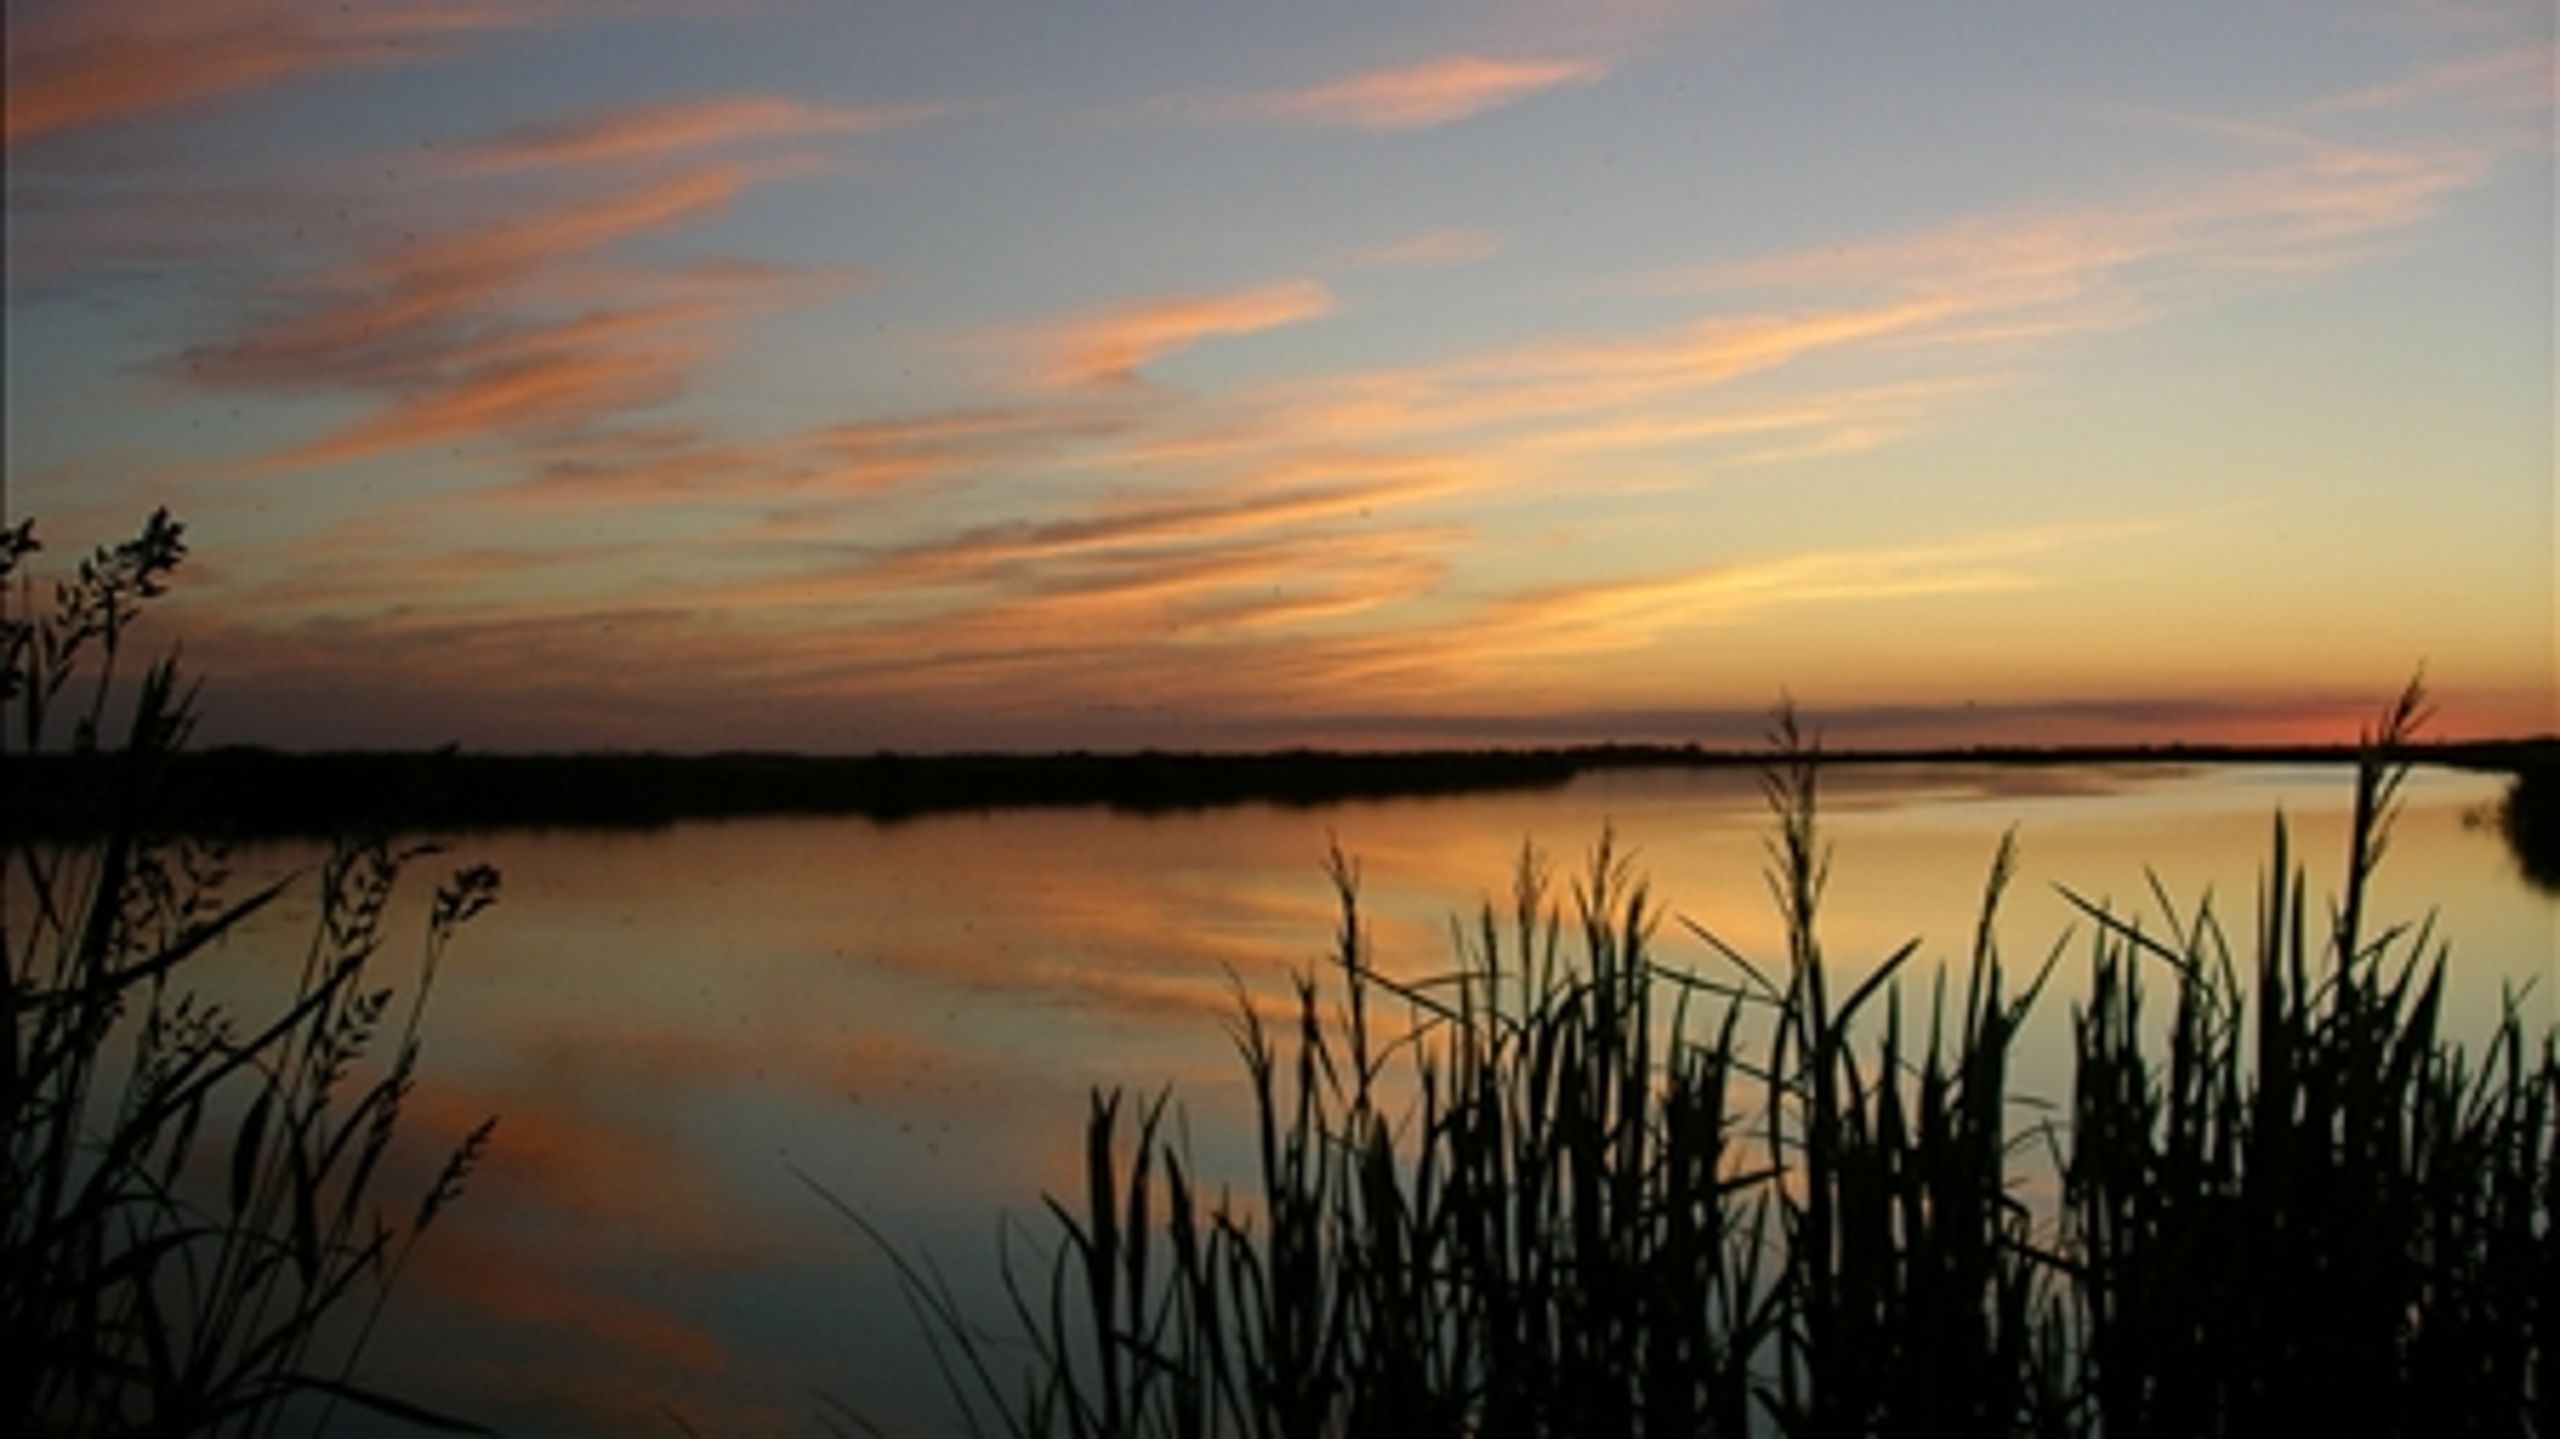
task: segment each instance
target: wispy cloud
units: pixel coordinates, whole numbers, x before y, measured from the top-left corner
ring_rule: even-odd
[[[413,379],[395,380],[389,407],[268,461],[279,468],[339,464],[377,454],[435,444],[543,434],[574,428],[608,416],[658,406],[680,397],[692,372],[727,343],[718,326],[738,312],[733,307],[710,302],[677,302],[593,312],[454,348],[419,365]]]
[[[1324,316],[1334,307],[1331,291],[1318,280],[1298,279],[1224,293],[1161,296],[1090,312],[1019,336],[1016,341],[1033,354],[1040,376],[1051,384],[1084,384],[1132,381],[1142,366],[1213,337],[1253,334]]]
[[[1996,377],[1956,375],[1942,379],[1814,393],[1752,404],[1651,406],[1599,413],[1582,420],[1564,418],[1517,439],[1512,447],[1526,454],[1570,458],[1723,441],[1754,441],[1761,446],[1752,454],[1769,454],[1772,446],[1819,453],[1840,453],[1918,428],[1932,414],[1990,388]]]
[[[674,233],[728,210],[746,191],[808,172],[821,162],[794,141],[907,122],[923,110],[850,109],[766,95],[730,95],[594,111],[577,119],[503,134],[432,171],[437,203],[394,243],[378,239],[319,272],[276,280],[251,295],[233,335],[183,351],[166,368],[191,383],[238,390],[356,397],[373,408],[301,444],[246,462],[264,470],[340,464],[424,446],[499,442],[520,452],[527,447],[578,447],[610,422],[630,420],[684,396],[704,366],[735,342],[739,322],[784,303],[828,296],[869,278],[854,268],[808,269],[719,256],[653,263],[634,257],[632,241]],[[561,172],[542,188],[488,182],[492,173],[531,169]],[[675,448],[741,461],[750,446],[725,440]]]
[[[598,198],[577,199],[495,226],[458,228],[384,251],[302,286],[288,317],[222,345],[204,347],[186,357],[216,379],[292,381],[338,377],[403,378],[416,366],[422,351],[438,351],[480,328],[479,318],[499,299],[555,267],[584,258],[639,235],[673,227],[723,209],[756,175],[740,165],[705,167]]]
[[[1595,81],[1606,72],[1600,63],[1586,59],[1497,59],[1461,52],[1401,67],[1370,70],[1304,88],[1249,96],[1233,107],[1237,113],[1293,123],[1381,130],[1418,129],[1456,122],[1558,87]]]
[[[222,381],[356,392],[382,407],[322,438],[306,458],[500,435],[517,470],[422,535],[391,536],[373,589],[361,555],[311,556],[271,600],[295,629],[257,649],[313,694],[344,675],[377,675],[381,694],[469,697],[524,735],[664,744],[703,734],[814,744],[1021,742],[1120,735],[1155,743],[1195,722],[1271,736],[1297,715],[1527,711],[1556,693],[1626,713],[1668,704],[1675,658],[1702,638],[1771,666],[1800,630],[1928,631],[1933,612],[2068,584],[2082,533],[2016,530],[1857,550],[1781,542],[1688,568],[1651,532],[1637,574],[1620,543],[1677,521],[1711,533],[1712,486],[1741,466],[1809,463],[1886,445],[2032,379],[2047,350],[2203,304],[2344,271],[2423,225],[2497,159],[2469,131],[2349,143],[2371,106],[2445,102],[2433,79],[2307,117],[2184,123],[2231,146],[2218,169],[2146,192],[1989,214],[1700,268],[1664,285],[1652,320],[1451,351],[1427,360],[1201,389],[1133,383],[1197,344],[1307,323],[1337,303],[1321,279],[1152,296],[992,332],[1039,386],[931,398],[926,406],[761,433],[689,411],[651,414],[731,338],[732,322],[790,292],[791,274],[680,274],[637,267],[646,241],[711,217],[778,168],[714,163],[713,147],[780,145],[831,131],[801,110],[618,113],[497,144],[604,166],[605,193],[547,193],[538,210],[370,254],[291,291],[227,353],[198,356]],[[1349,255],[1349,265],[1463,264],[1496,243],[1475,231],[1437,229]],[[591,566],[569,538],[599,529],[636,542]],[[1535,509],[1569,488],[1596,502],[1558,525]],[[668,156],[692,168],[644,183],[621,168]]]
[[[269,577],[235,588],[234,602],[278,621],[304,616],[385,610],[423,595],[481,593],[535,576],[553,582],[588,565],[627,559],[637,548],[627,543],[600,545],[582,552],[551,546],[498,547],[483,545],[414,550],[401,543],[416,536],[391,533],[385,524],[367,523],[322,532],[290,548],[291,557],[267,572]]]
[[[2490,157],[2472,148],[2359,147],[2259,125],[2246,137],[2252,147],[2279,144],[2284,156],[2211,181],[2110,204],[1965,217],[1937,227],[1708,267],[1685,283],[1737,294],[1854,296],[1926,307],[1931,313],[1896,342],[1934,344],[2043,342],[2065,335],[2115,329],[2276,277],[2316,278],[2369,258],[2377,246],[2418,224],[2482,174]]]
[[[684,672],[692,689],[808,713],[860,693],[877,716],[957,703],[1008,716],[1064,693],[1186,694],[1213,703],[1225,687],[1219,668],[1198,661],[1236,643],[1289,643],[1425,597],[1440,585],[1461,535],[1446,523],[1418,522],[1416,508],[1459,489],[1459,475],[1406,461],[1335,456],[1266,462],[1235,480],[1177,494],[1088,501],[1045,519],[984,525],[886,546],[840,537],[773,535],[735,521],[689,526],[682,570],[654,565],[655,545],[592,541],[527,509],[505,510],[505,545],[488,544],[490,510],[451,507],[322,536],[258,566],[276,580],[228,589],[223,610],[255,619],[256,632],[198,632],[190,648],[269,695],[340,681],[368,693],[423,696],[402,721],[431,735],[454,713],[438,696],[509,694],[511,722],[533,733],[603,726],[627,743],[657,742],[690,706],[651,701],[655,676]],[[995,415],[908,426],[898,439],[1002,433],[1014,422]],[[642,605],[614,580],[625,567],[673,575]],[[499,491],[487,503],[523,505]]]
[[[2063,537],[2046,534],[2001,534],[1943,544],[1812,552],[1712,567],[1656,578],[1608,581],[1532,593],[1501,605],[1489,628],[1500,635],[1502,647],[1586,654],[1648,645],[1673,629],[1736,624],[1777,609],[1820,603],[1895,601],[1930,595],[2017,591],[2035,587],[2035,581],[2010,562],[2058,547]]]
[[[5,112],[5,142],[11,147],[44,136],[260,89],[300,75],[336,69],[416,62],[450,55],[469,34],[528,23],[531,5],[451,0],[391,6],[354,6],[298,0],[84,0],[35,15],[11,10]]]
[[[671,504],[799,505],[945,485],[1028,465],[1052,464],[1121,433],[1129,420],[1108,406],[1020,406],[937,412],[845,422],[763,438],[723,438],[692,425],[622,426],[553,440],[535,447],[523,479],[481,495],[482,502],[517,510]]]
[[[751,142],[770,142],[874,131],[911,124],[937,112],[928,106],[854,108],[819,105],[778,96],[745,94],[616,108],[565,121],[511,130],[465,153],[464,167],[491,170],[649,161],[687,152]]]
[[[722,210],[746,187],[787,169],[742,163],[707,165],[598,197],[583,197],[486,228],[455,228],[379,252],[286,291],[281,311],[228,341],[194,348],[178,361],[188,379],[211,385],[377,395],[380,409],[262,463],[289,467],[346,461],[425,444],[476,438],[549,434],[673,399],[699,364],[725,344],[724,322],[791,291],[796,277],[747,266],[651,272],[598,270],[592,262],[630,239],[676,228]]]
[[[1684,424],[1728,432],[1752,427],[1774,404],[1766,399],[1735,409],[1700,409],[1708,394],[1745,378],[1788,369],[1829,353],[1871,347],[1925,331],[1948,317],[1948,303],[1933,297],[1893,297],[1865,306],[1787,309],[1708,316],[1653,332],[1520,343],[1430,364],[1349,373],[1272,388],[1252,399],[1265,427],[1294,434],[1300,441],[1362,446],[1427,443],[1464,446],[1488,477],[1512,470],[1517,454],[1560,429],[1586,432],[1627,425],[1665,433]],[[1777,401],[1775,409],[1794,411],[1796,402]],[[1657,413],[1666,404],[1680,406],[1678,414]]]
[[[1200,494],[1143,503],[1109,505],[1069,518],[1042,523],[1010,523],[982,528],[896,551],[895,563],[902,579],[933,573],[973,572],[990,565],[1012,564],[1132,546],[1188,543],[1374,512],[1446,494],[1455,486],[1449,477],[1426,468],[1355,481],[1271,486],[1241,493]]]
[[[2032,592],[2050,584],[2054,557],[2125,528],[2087,527],[1980,532],[1928,543],[1783,552],[1632,579],[1612,577],[1541,586],[1499,595],[1461,610],[1291,647],[1268,656],[1270,681],[1350,710],[1362,705],[1457,713],[1470,705],[1535,711],[1557,694],[1573,694],[1584,705],[1659,702],[1663,691],[1642,678],[1658,666],[1627,664],[1629,655],[1654,655],[1674,665],[1682,647],[1706,631],[1764,625],[1809,608],[1867,606],[1905,617],[1916,602]]]
[[[1353,255],[1352,264],[1358,268],[1453,268],[1480,262],[1500,252],[1503,242],[1499,236],[1487,230],[1462,227],[1443,227],[1416,232]]]
[[[2396,79],[2328,98],[2308,108],[2311,115],[2348,115],[2399,110],[2420,104],[2449,104],[2457,107],[2499,110],[2550,109],[2554,102],[2555,70],[2560,68],[2560,55],[2548,41],[2537,41],[2433,66]]]
[[[965,691],[1003,676],[1094,674],[1103,663],[1135,663],[1170,639],[1188,642],[1267,626],[1316,626],[1420,596],[1440,582],[1455,535],[1446,527],[1415,523],[1406,510],[1456,487],[1447,474],[1380,464],[1358,477],[1312,478],[1281,470],[1253,480],[1174,497],[1096,503],[1055,519],[983,526],[885,549],[835,549],[756,578],[698,586],[682,598],[705,612],[803,617],[821,626],[804,658],[809,676],[859,677],[867,689]]]

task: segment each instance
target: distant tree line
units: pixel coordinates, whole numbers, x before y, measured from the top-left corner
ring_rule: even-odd
[[[535,827],[645,827],[699,819],[800,815],[858,816],[889,822],[928,814],[1028,807],[1095,806],[1151,814],[1253,802],[1307,807],[1358,799],[1448,795],[1559,786],[1582,773],[1615,769],[1757,765],[1761,755],[1670,745],[1599,745],[1515,750],[1172,752],[823,756],[747,752],[688,755],[655,753],[489,754],[448,750],[297,753],[243,746],[184,753],[168,780],[168,823],[201,835],[243,838]],[[2102,748],[1989,747],[1829,753],[1826,765],[1953,763],[2019,765],[2117,763],[2352,762],[2353,750],[2333,746],[2123,746]],[[91,834],[116,810],[110,757],[76,752],[21,756],[2,823],[13,836]],[[2545,776],[2535,794],[2548,790],[2560,743],[2537,741],[2424,745],[2413,758]]]

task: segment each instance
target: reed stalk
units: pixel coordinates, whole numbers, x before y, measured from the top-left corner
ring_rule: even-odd
[[[160,513],[134,541],[98,552],[41,607],[20,565],[37,547],[27,524],[0,533],[0,773],[48,749],[81,770],[88,823],[75,841],[13,834],[0,856],[0,1270],[0,1432],[33,1435],[267,1435],[305,1418],[316,1432],[341,1400],[437,1429],[469,1427],[357,1384],[355,1364],[389,1284],[415,1241],[456,1194],[490,1136],[485,1122],[454,1151],[412,1215],[386,1215],[374,1193],[418,1073],[422,1011],[438,960],[460,926],[495,897],[496,872],[467,867],[440,889],[426,924],[423,971],[394,1030],[394,990],[374,980],[400,869],[419,854],[376,841],[340,845],[317,877],[321,912],[293,990],[270,1012],[234,1012],[206,997],[194,977],[295,881],[290,876],[234,898],[220,852],[175,837],[165,828],[172,763],[193,725],[193,693],[165,659],[127,686],[115,671],[125,633],[185,553],[177,526]],[[388,1061],[368,1060],[388,1035]]]
[[[2058,943],[2021,983],[1999,953],[1996,918],[2015,852],[1994,854],[1968,961],[1914,985],[1909,944],[1864,970],[1835,970],[1818,933],[1829,856],[1818,827],[1819,750],[1782,710],[1770,772],[1772,894],[1786,923],[1783,960],[1754,961],[1692,922],[1716,967],[1705,973],[1656,960],[1657,908],[1606,837],[1560,903],[1534,853],[1519,863],[1509,915],[1479,914],[1447,975],[1408,984],[1372,962],[1352,865],[1333,861],[1341,919],[1329,974],[1299,976],[1285,1026],[1242,1005],[1235,1036],[1252,1094],[1256,1181],[1241,1192],[1205,1192],[1164,1099],[1097,1095],[1086,1129],[1086,1194],[1049,1204],[1064,1238],[1045,1277],[1008,1265],[1032,1365],[1013,1375],[950,1298],[901,1265],[943,1335],[971,1357],[951,1371],[975,1432],[1087,1436],[1990,1434],[2078,1435],[2558,1433],[2550,1296],[2560,1293],[2560,1053],[2510,1006],[2484,1044],[2468,1048],[2440,1031],[2446,952],[2426,926],[2376,928],[2366,909],[2420,703],[2414,687],[2364,745],[2341,900],[2318,922],[2281,821],[2245,953],[2208,904],[2135,917],[2071,894],[2089,922],[2086,995],[2072,1005],[2072,1093],[2049,1106],[2009,1092],[2018,1037],[2067,949]]]

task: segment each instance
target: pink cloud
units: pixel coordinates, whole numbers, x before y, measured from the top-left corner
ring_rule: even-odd
[[[462,348],[436,362],[435,372],[400,390],[384,410],[271,459],[281,467],[334,464],[418,446],[569,429],[622,412],[647,409],[677,398],[694,369],[725,345],[709,322],[729,318],[729,310],[694,303],[598,312]]]
[[[1239,106],[1244,113],[1297,123],[1372,129],[1414,129],[1460,121],[1549,89],[1597,80],[1605,68],[1592,60],[1497,60],[1462,52],[1403,67],[1368,71],[1303,89],[1254,95]]]
[[[484,228],[455,228],[353,262],[289,292],[280,314],[255,320],[229,342],[199,347],[181,357],[185,375],[195,383],[296,392],[352,392],[380,397],[378,409],[260,464],[291,466],[337,463],[426,444],[553,435],[667,402],[682,393],[695,369],[726,345],[726,322],[813,283],[791,272],[751,266],[699,267],[659,272],[601,268],[599,257],[633,238],[680,227],[725,208],[744,188],[782,169],[723,163],[700,167],[649,184],[573,201]]]
[[[2459,148],[2367,148],[2331,143],[2288,130],[2280,135],[2285,158],[2213,181],[2105,205],[1971,216],[1926,229],[1719,265],[1688,278],[1692,284],[1722,291],[1889,298],[1929,311],[1892,344],[2012,344],[2120,329],[2177,307],[2274,279],[2322,277],[2369,258],[2389,237],[2418,225],[2486,171],[2488,154]]]
[[[624,427],[549,440],[536,448],[533,467],[522,481],[482,495],[486,504],[516,510],[713,502],[810,504],[952,482],[1004,468],[1047,462],[1118,434],[1126,421],[1108,410],[1071,407],[992,407],[853,421],[768,437],[723,440],[691,425]]]
[[[85,0],[36,17],[12,12],[4,136],[9,147],[40,137],[260,89],[300,75],[334,69],[413,62],[451,53],[458,36],[525,23],[527,6],[480,3],[430,3],[357,7],[286,0]]]
[[[1454,487],[1448,477],[1423,467],[1354,481],[1266,486],[1235,492],[1214,492],[1140,504],[1103,505],[1079,516],[1038,524],[1007,524],[976,530],[899,551],[897,562],[910,578],[925,573],[975,570],[983,566],[1049,559],[1125,547],[1191,543],[1369,513],[1446,494]]]
[[[1097,311],[1033,332],[1024,338],[1038,355],[1042,377],[1053,385],[1134,380],[1142,365],[1189,348],[1209,337],[1252,334],[1320,317],[1333,309],[1332,293],[1319,281],[1300,279],[1220,294],[1163,296]]]
[[[772,95],[732,95],[696,100],[616,108],[569,121],[508,131],[472,151],[464,163],[470,168],[499,169],[644,161],[684,152],[748,142],[786,140],[879,130],[911,123],[936,112],[931,107],[857,108],[822,106]]]
[[[497,298],[526,286],[543,272],[642,234],[672,227],[722,209],[754,176],[741,166],[707,167],[599,199],[567,203],[509,223],[433,236],[368,259],[318,281],[292,316],[224,346],[204,348],[189,356],[209,378],[245,381],[343,380],[351,375],[393,379],[414,366],[429,331],[450,338]]]
[[[1460,227],[1445,227],[1416,232],[1354,255],[1353,264],[1365,268],[1451,268],[1477,263],[1501,251],[1502,238],[1486,230]]]

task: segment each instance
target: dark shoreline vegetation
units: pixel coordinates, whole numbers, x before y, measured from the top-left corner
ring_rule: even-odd
[[[1769,886],[1784,915],[1786,954],[1753,961],[1685,917],[1718,970],[1655,961],[1660,912],[1606,836],[1562,902],[1535,852],[1523,852],[1509,914],[1486,905],[1448,974],[1413,983],[1383,973],[1369,950],[1354,865],[1335,856],[1340,916],[1330,974],[1302,973],[1275,1020],[1242,995],[1234,1035],[1249,1082],[1258,1171],[1237,1190],[1203,1181],[1172,1094],[1092,1096],[1083,1194],[1052,1197],[1045,1263],[1007,1247],[1010,1329],[977,1312],[819,1178],[806,1181],[893,1261],[969,1432],[1027,1436],[1642,1435],[2500,1435],[2560,1433],[2560,1031],[2530,1035],[2512,993],[2492,1034],[2456,1038],[2438,1028],[2448,952],[2431,932],[2366,913],[2421,704],[2413,686],[2358,763],[2342,890],[2319,910],[2279,818],[2253,924],[2228,929],[2209,901],[2126,912],[2066,891],[2089,928],[2067,1096],[2017,1094],[2008,1077],[2019,1033],[2066,954],[2060,943],[2023,977],[2004,960],[1995,924],[2013,853],[1992,856],[1970,962],[1913,984],[1911,941],[1853,984],[1832,973],[1817,923],[1830,857],[1816,824],[1820,757],[1783,717],[1765,779],[1776,821]]]
[[[766,816],[850,816],[889,822],[944,813],[1093,805],[1134,813],[1161,813],[1254,802],[1307,808],[1352,800],[1500,792],[1560,786],[1581,775],[1617,770],[1704,768],[1755,771],[1767,764],[1765,752],[1622,744],[1503,750],[881,754],[840,757],[754,752],[683,755],[641,752],[506,754],[436,751],[290,752],[240,746],[188,752],[171,758],[165,824],[205,838],[325,837],[353,832],[450,833],[509,828],[646,828],[685,821]],[[2355,746],[2157,745],[2153,746],[1945,748],[1825,752],[1832,768],[1937,765],[2024,767],[2286,763],[2353,765]],[[7,829],[16,836],[73,837],[93,834],[113,811],[103,800],[109,755],[54,753],[15,757]],[[2560,781],[2560,737],[2409,744],[2406,761],[2533,776],[2534,813],[2547,816]],[[2530,831],[2548,847],[2553,824]]]

